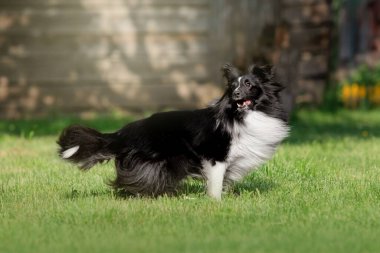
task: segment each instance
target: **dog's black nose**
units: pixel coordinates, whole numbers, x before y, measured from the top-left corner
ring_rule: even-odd
[[[239,90],[235,90],[233,93],[233,98],[236,99],[240,99],[241,94]]]

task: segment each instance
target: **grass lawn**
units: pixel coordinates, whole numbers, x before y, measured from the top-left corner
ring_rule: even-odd
[[[48,120],[20,121],[0,121],[0,252],[102,252],[321,252],[380,252],[380,111],[361,112],[341,111],[334,114],[314,111],[299,111],[292,120],[292,135],[280,148],[272,160],[225,195],[222,202],[213,201],[204,195],[202,182],[187,181],[178,197],[161,197],[157,199],[137,198],[124,199],[117,196],[105,183],[114,176],[112,163],[96,167],[88,172],[80,172],[73,166],[57,158],[55,141],[60,130],[66,125],[80,119],[53,117]],[[119,115],[79,121],[106,131],[115,130],[128,120]]]

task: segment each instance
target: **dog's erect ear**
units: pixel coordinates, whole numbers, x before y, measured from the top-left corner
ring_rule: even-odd
[[[275,69],[273,66],[267,65],[258,67],[253,65],[249,68],[249,72],[256,76],[257,77],[261,80],[262,80],[266,87],[270,88],[273,92],[277,93],[283,90],[285,87],[275,80]]]
[[[252,65],[251,67],[250,65],[248,72],[256,76],[261,79],[269,79],[269,80],[273,78],[275,70],[274,67],[269,65],[261,66]]]
[[[266,75],[269,79],[273,78],[275,74],[275,68],[273,66],[269,65],[264,65],[266,66],[262,66],[261,68]]]
[[[250,67],[249,65],[248,72],[254,75],[260,75],[262,72],[259,67],[255,65],[251,65]]]
[[[222,68],[223,75],[227,80],[228,82],[232,81],[237,78],[239,77],[239,73],[237,69],[230,64],[228,63],[226,63]]]

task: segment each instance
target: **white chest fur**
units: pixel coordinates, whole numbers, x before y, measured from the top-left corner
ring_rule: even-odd
[[[249,172],[255,169],[266,161],[271,158],[275,151],[277,146],[288,134],[289,128],[283,121],[269,116],[261,112],[252,111],[247,114],[244,120],[244,124],[236,124],[232,131],[232,138],[230,150],[226,161],[227,165],[226,177],[228,180],[235,181],[239,180]]]

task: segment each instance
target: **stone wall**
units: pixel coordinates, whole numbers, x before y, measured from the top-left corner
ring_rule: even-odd
[[[273,63],[284,81],[290,87],[287,93],[290,107],[295,102],[320,102],[328,69],[329,24],[330,20],[329,2],[319,0],[172,0],[0,0],[0,118],[13,118],[58,112],[107,111],[117,108],[132,110],[159,110],[169,108],[188,108],[201,107],[220,95],[223,85],[219,67],[225,62],[232,62],[245,69],[251,62],[262,63]]]

